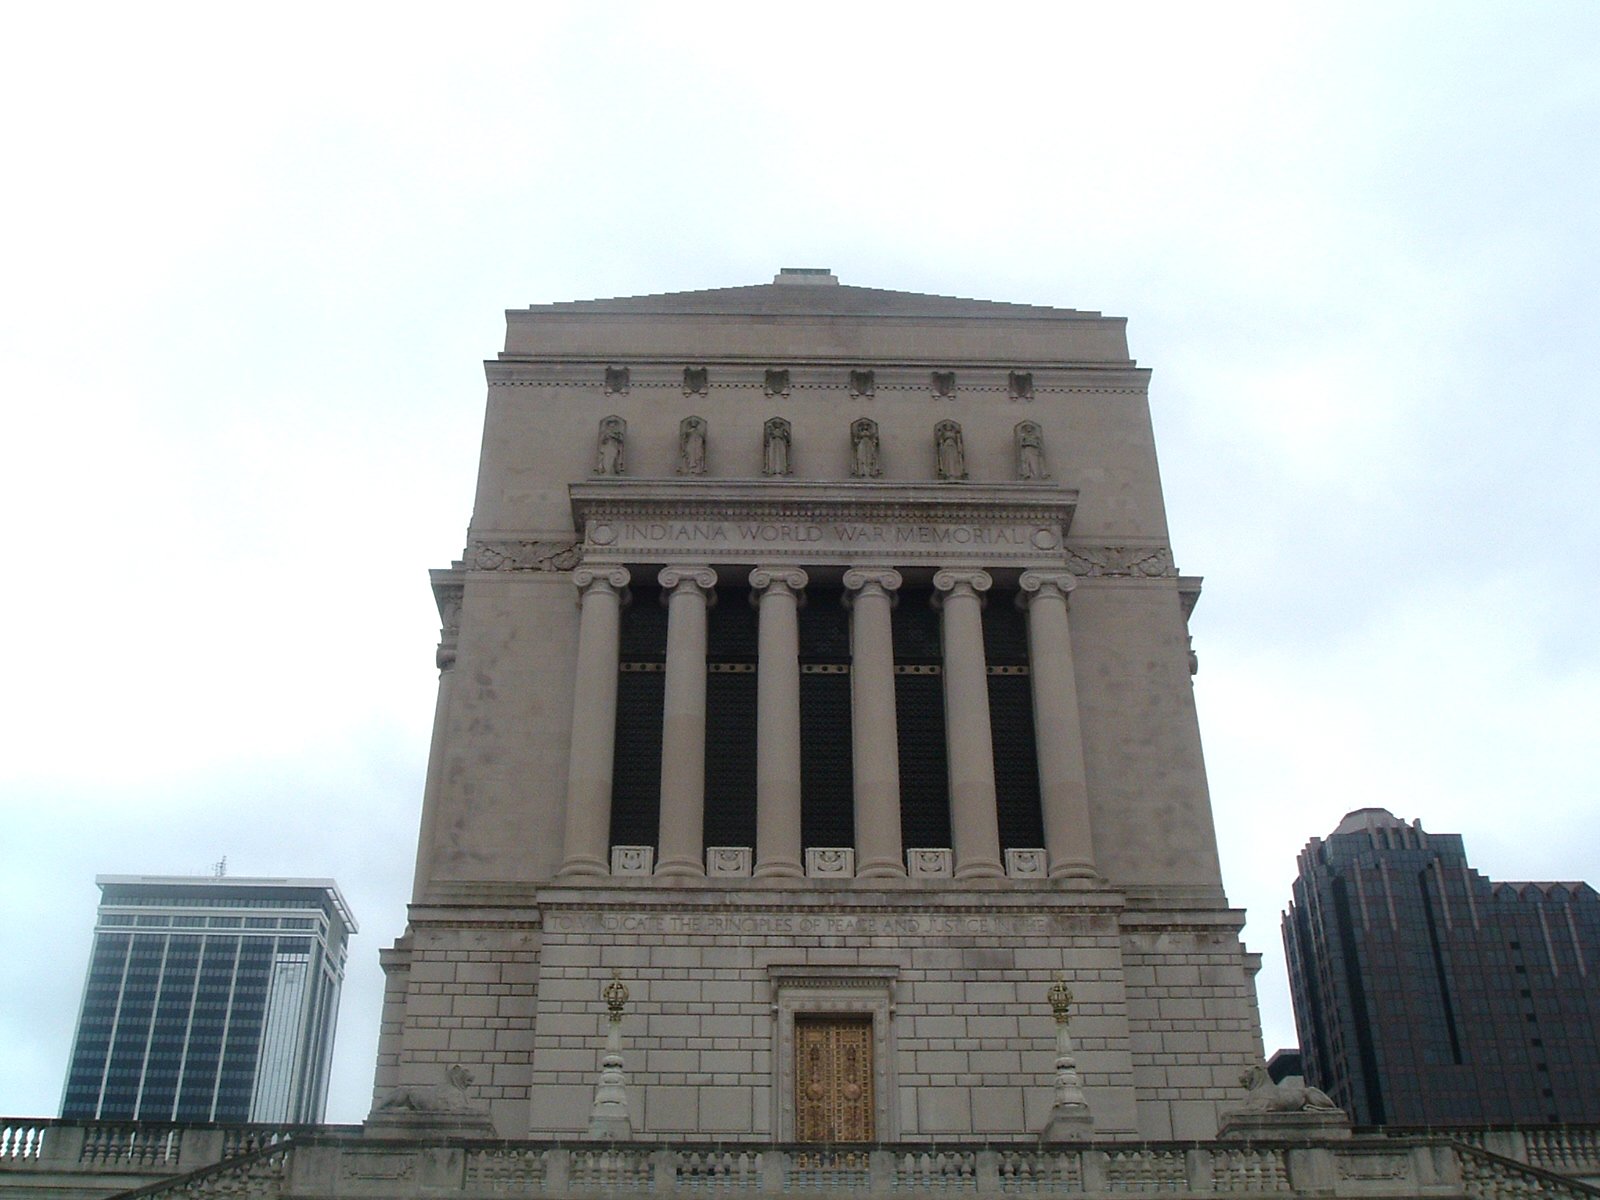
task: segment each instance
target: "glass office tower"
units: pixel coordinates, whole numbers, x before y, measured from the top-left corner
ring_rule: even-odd
[[[1376,807],[1350,812],[1327,839],[1313,839],[1299,857],[1300,874],[1282,924],[1306,1081],[1328,1093],[1360,1125],[1448,1125],[1518,1123],[1590,1123],[1600,1120],[1600,994],[1593,975],[1600,962],[1600,896],[1585,882],[1494,882],[1470,867],[1459,834],[1431,834]]]
[[[357,927],[334,881],[326,879],[98,876],[102,899],[62,1108],[66,1118],[293,1123],[320,1122],[323,1117],[347,940]]]

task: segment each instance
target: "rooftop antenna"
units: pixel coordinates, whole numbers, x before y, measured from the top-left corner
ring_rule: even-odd
[[[226,875],[227,865],[227,857],[223,856],[220,860],[213,864],[212,872],[214,878],[222,878]]]

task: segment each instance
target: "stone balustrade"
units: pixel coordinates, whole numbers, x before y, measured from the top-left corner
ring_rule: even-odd
[[[1543,1165],[1563,1162],[1578,1175],[1589,1174],[1600,1146],[1600,1127],[1374,1133],[1336,1142],[1101,1143],[1042,1147],[1028,1144],[880,1144],[857,1147],[766,1145],[379,1139],[349,1127],[222,1126],[0,1119],[0,1193],[63,1196],[259,1197],[268,1200],[338,1196],[585,1197],[628,1194],[701,1193],[940,1196],[1198,1196],[1465,1197],[1471,1200],[1594,1200],[1600,1190]]]
[[[1424,1136],[1440,1134],[1504,1158],[1600,1187],[1600,1126],[1563,1125],[1559,1126],[1485,1127],[1470,1129],[1388,1129],[1389,1134],[1396,1136]]]

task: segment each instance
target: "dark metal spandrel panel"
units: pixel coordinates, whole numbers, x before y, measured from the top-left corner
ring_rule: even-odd
[[[986,661],[989,666],[1026,666],[1029,662],[1025,613],[1015,603],[1016,593],[997,589],[986,595],[982,615],[983,637]]]
[[[908,847],[951,847],[948,776],[942,675],[935,672],[921,673],[898,671],[895,676],[896,713],[901,799],[900,805],[903,846]]]
[[[999,834],[1002,849],[1043,847],[1044,843],[1030,677],[1024,674],[989,674],[988,681]]]
[[[707,658],[712,663],[755,663],[758,655],[758,610],[750,603],[752,592],[746,587],[717,587],[714,592],[715,600],[707,613]]]
[[[816,585],[807,588],[804,602],[797,614],[801,662],[817,664],[847,664],[850,660],[851,649],[849,626],[850,614],[843,604],[843,588],[838,586]]]
[[[848,672],[803,672],[800,677],[801,739],[802,842],[805,848],[850,846],[854,844],[850,676]]]
[[[622,609],[620,619],[620,660],[624,662],[637,661],[665,662],[667,627],[667,611],[662,602],[661,588],[653,584],[641,584],[630,587],[629,602]]]
[[[707,730],[703,840],[704,846],[755,846],[757,673],[753,670],[728,671],[712,669],[707,678]]]
[[[659,829],[664,673],[657,671],[624,670],[619,673],[618,684],[610,840],[612,845],[658,845]]]
[[[891,618],[893,657],[896,664],[920,664],[935,665],[942,662],[940,612],[932,606],[933,589],[929,587],[907,587],[901,589]]]

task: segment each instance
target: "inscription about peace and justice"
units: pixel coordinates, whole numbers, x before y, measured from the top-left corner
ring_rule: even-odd
[[[708,550],[727,550],[792,547],[816,552],[891,548],[904,549],[970,546],[1019,551],[1053,551],[1061,545],[1058,528],[1034,523],[957,523],[935,522],[884,523],[841,520],[808,521],[710,520],[626,520],[590,522],[585,540],[597,547],[691,546]]]
[[[760,936],[893,936],[901,938],[990,937],[1035,937],[1043,935],[1115,936],[1115,918],[1106,912],[1016,912],[982,913],[967,911],[895,912],[803,911],[747,912],[652,912],[633,910],[547,912],[544,923],[548,935],[566,935],[578,941],[600,935],[679,935],[743,937]]]

